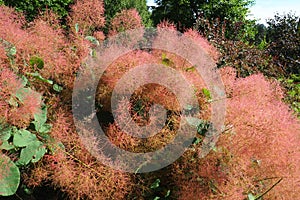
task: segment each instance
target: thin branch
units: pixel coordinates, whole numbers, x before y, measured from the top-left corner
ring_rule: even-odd
[[[270,191],[284,179],[282,178],[281,178],[267,190],[263,193],[254,199],[257,200],[261,198],[265,195]]]

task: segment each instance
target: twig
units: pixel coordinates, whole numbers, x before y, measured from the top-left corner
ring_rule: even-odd
[[[254,199],[257,200],[261,198],[265,195],[270,191],[284,179],[282,178],[281,178],[267,190],[263,193]]]

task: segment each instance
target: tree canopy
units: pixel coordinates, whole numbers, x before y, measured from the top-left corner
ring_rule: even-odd
[[[198,18],[204,18],[212,21],[217,18],[222,21],[232,22],[232,23],[236,22],[245,21],[247,15],[249,11],[249,7],[254,4],[254,0],[156,0],[158,7],[154,8],[152,17],[155,24],[157,24],[163,19],[167,19],[177,24],[178,28],[189,28],[193,26]]]

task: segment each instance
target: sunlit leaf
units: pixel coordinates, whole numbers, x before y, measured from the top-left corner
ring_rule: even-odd
[[[32,123],[34,124],[35,128],[36,131],[40,132],[44,132],[50,127],[44,127],[45,122],[46,124],[47,118],[47,108],[48,107],[44,106],[43,107],[41,110],[41,112],[34,114],[34,121]]]
[[[99,42],[95,37],[91,36],[86,36],[85,39],[90,41],[91,43],[96,45],[98,46],[101,44]]]
[[[152,184],[150,187],[152,189],[158,188],[160,185],[160,179],[156,179]]]
[[[30,132],[26,130],[22,129],[20,130],[16,133],[14,134],[13,139],[13,144],[17,147],[23,147],[27,146],[33,142],[38,141],[35,134],[33,134]]]
[[[0,149],[4,150],[8,150],[6,151],[14,149],[16,147],[14,145],[7,141],[3,141],[1,145],[0,144]]]
[[[18,165],[26,165],[30,163],[31,162],[36,162],[42,158],[46,152],[46,151],[45,147],[44,147],[42,142],[38,141],[36,141],[29,144],[29,145],[22,149],[20,155],[20,159],[15,163]]]
[[[54,83],[53,88],[56,92],[61,92],[63,89],[63,87],[57,84],[55,84]]]
[[[33,72],[35,73],[27,73],[27,75],[29,75],[37,79],[52,85],[53,83],[53,81],[48,79],[43,78],[38,72]]]

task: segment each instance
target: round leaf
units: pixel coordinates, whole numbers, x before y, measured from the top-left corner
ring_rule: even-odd
[[[20,130],[16,133],[14,135],[13,140],[13,144],[17,147],[23,147],[27,146],[31,143],[35,141],[37,141],[36,135],[31,133],[32,132],[30,132],[26,130],[22,129]]]
[[[3,141],[3,142],[0,147],[0,149],[5,150],[10,150],[15,148],[16,147],[7,141]]]
[[[30,58],[29,62],[32,67],[36,66],[37,68],[42,69],[44,66],[44,62],[40,57],[34,56]]]
[[[9,128],[1,129],[0,132],[0,139],[1,141],[5,141],[9,140],[10,136],[11,137],[13,130],[10,126]]]
[[[10,159],[10,158],[2,154],[0,154],[0,195],[3,196],[9,196],[15,194],[16,190],[17,191],[20,181],[20,172],[18,168]]]

